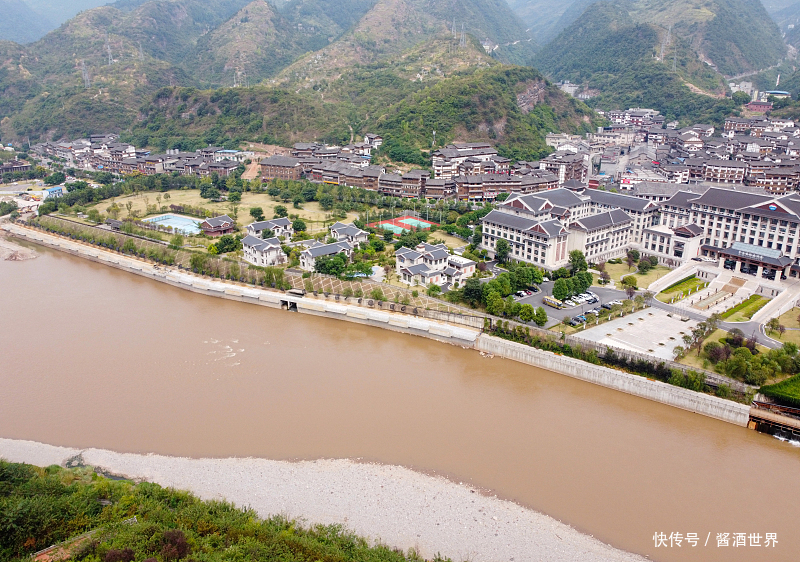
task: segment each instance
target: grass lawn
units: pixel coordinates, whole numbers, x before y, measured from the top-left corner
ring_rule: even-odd
[[[657,299],[662,302],[669,302],[673,297],[678,297],[682,294],[686,295],[690,291],[693,293],[707,284],[707,282],[694,276],[681,282],[673,287],[666,289],[657,295]]]
[[[800,308],[794,308],[779,317],[779,323],[788,328],[800,328],[800,322],[798,322],[798,317],[800,314]]]
[[[722,318],[729,322],[746,322],[750,320],[755,313],[766,305],[771,300],[760,295],[753,295],[746,300],[722,313]]]
[[[441,231],[430,233],[429,241],[434,240],[434,239],[443,241],[445,245],[449,248],[465,247],[468,243],[461,239],[454,236],[450,235],[445,232]]]
[[[616,284],[620,282],[622,276],[630,273],[634,273],[637,280],[637,286],[641,289],[646,289],[652,283],[662,276],[672,270],[664,266],[657,266],[649,271],[646,275],[641,275],[635,272],[637,271],[636,267],[629,269],[626,263],[621,264],[606,264],[605,269]]]
[[[320,232],[335,221],[328,212],[321,210],[317,202],[304,203],[301,210],[293,208],[292,203],[283,203],[275,200],[266,193],[257,193],[245,192],[242,196],[237,223],[241,225],[249,224],[252,220],[249,213],[250,207],[261,207],[267,219],[271,219],[274,214],[274,208],[278,205],[284,205],[290,214],[296,214],[306,222],[310,233]],[[201,197],[199,189],[169,191],[170,199],[162,199],[161,205],[189,205],[203,207],[219,214],[230,214],[230,204],[226,202],[215,203]],[[120,217],[127,217],[126,203],[131,202],[134,210],[138,210],[143,219],[147,204],[157,204],[156,197],[159,193],[147,192],[137,195],[122,196],[97,203],[98,210],[105,215],[107,209],[112,203],[116,202],[122,210]],[[358,218],[357,213],[349,213],[345,222],[350,222]]]

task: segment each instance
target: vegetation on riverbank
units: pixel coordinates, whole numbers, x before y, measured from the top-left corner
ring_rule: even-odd
[[[66,469],[55,466],[44,468],[0,461],[0,562],[28,560],[31,553],[64,541],[61,554],[69,554],[73,560],[92,562],[130,562],[134,560],[167,561],[187,560],[222,561],[244,560],[319,561],[421,562],[422,558],[412,551],[406,553],[381,545],[370,546],[369,542],[337,525],[306,527],[279,515],[262,520],[254,510],[219,501],[203,501],[186,492],[163,488],[156,484],[114,480],[100,476],[87,467]],[[76,540],[69,540],[85,533],[92,533]]]
[[[800,407],[800,375],[796,375],[778,383],[771,385],[761,386],[760,393],[776,400],[783,404],[796,407]]]

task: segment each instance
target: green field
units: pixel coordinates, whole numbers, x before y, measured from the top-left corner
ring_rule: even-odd
[[[751,295],[748,299],[729,309],[721,314],[722,319],[732,322],[745,322],[750,320],[755,313],[766,305],[770,299],[759,295]]]

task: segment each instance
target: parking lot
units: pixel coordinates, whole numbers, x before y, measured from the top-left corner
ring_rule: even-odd
[[[530,304],[535,308],[543,306],[548,315],[548,322],[545,327],[550,327],[563,321],[565,316],[573,317],[586,312],[610,301],[617,300],[621,301],[627,298],[623,291],[596,286],[592,286],[589,290],[598,296],[598,302],[593,304],[586,303],[584,304],[559,310],[542,304],[544,296],[552,296],[553,281],[540,284],[541,291],[533,295],[522,298],[515,297],[516,301],[522,304]]]

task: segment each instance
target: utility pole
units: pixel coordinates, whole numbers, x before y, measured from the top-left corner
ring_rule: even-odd
[[[436,131],[434,129],[433,133],[433,137],[432,148],[435,147],[436,140],[435,139],[436,135]]]
[[[677,68],[676,59],[677,61],[677,49],[674,49],[674,53],[672,69],[673,72],[676,72]]]
[[[105,35],[105,44],[107,52],[108,62],[109,66],[113,64],[113,60],[112,53],[109,40],[108,32],[106,32]]]
[[[452,30],[453,38],[455,39],[457,38],[456,27],[456,20],[454,17],[453,21]]]
[[[460,47],[466,47],[465,25],[466,24],[462,23],[462,29],[461,34]]]
[[[144,62],[144,56],[141,40],[139,43],[139,57],[140,61]]]
[[[89,88],[91,84],[90,77],[84,61],[83,59],[81,62],[82,75],[85,89]]]

